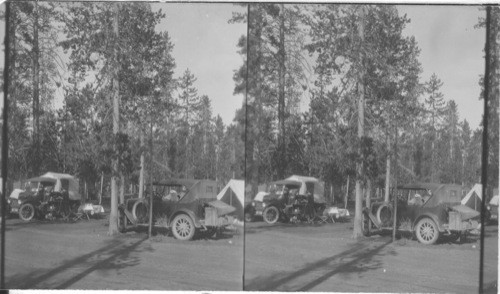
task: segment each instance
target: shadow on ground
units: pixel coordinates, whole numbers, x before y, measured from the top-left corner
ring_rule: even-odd
[[[244,290],[247,291],[308,291],[332,277],[336,275],[360,274],[369,271],[378,269],[382,267],[382,262],[379,257],[389,254],[394,255],[396,254],[394,250],[386,251],[382,250],[392,242],[386,242],[374,247],[369,245],[363,241],[357,243],[350,249],[330,257],[306,264],[305,266],[295,271],[264,276],[259,276],[249,281],[245,281]],[[298,279],[302,279],[300,285],[295,286],[286,284],[291,283]],[[308,276],[312,277],[303,281]]]
[[[301,223],[278,223],[271,225],[265,223],[257,225],[251,227],[247,226],[245,226],[244,231],[245,234],[251,234],[263,231],[271,230],[275,230],[276,228],[285,229],[293,229],[299,227],[320,227],[325,226],[332,225],[332,223],[309,223],[303,222]]]
[[[65,289],[84,278],[92,272],[106,270],[117,270],[137,265],[140,261],[139,253],[145,251],[152,251],[152,248],[148,246],[139,246],[147,239],[143,238],[132,243],[126,244],[123,238],[116,238],[107,242],[103,247],[73,259],[63,261],[62,264],[52,269],[41,268],[37,268],[27,273],[19,274],[7,279],[6,284],[7,288],[16,289]],[[68,272],[78,272],[73,274],[68,274]]]

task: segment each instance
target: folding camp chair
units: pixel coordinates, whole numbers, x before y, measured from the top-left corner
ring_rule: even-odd
[[[76,213],[75,214],[75,218],[74,216],[73,221],[84,220],[82,219],[87,218],[87,220],[91,220],[90,219],[87,213],[82,212],[78,212]]]

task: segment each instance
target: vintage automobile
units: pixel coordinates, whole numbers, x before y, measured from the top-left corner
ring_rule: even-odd
[[[325,207],[324,188],[324,183],[318,179],[313,177],[296,175],[293,175],[280,181],[270,183],[268,192],[261,191],[256,194],[252,201],[245,203],[245,221],[249,222],[254,220],[256,216],[263,216],[263,212],[269,205],[271,200],[281,197],[284,187],[283,183],[288,183],[294,187],[287,187],[304,200],[306,195],[313,195],[314,205],[316,210]]]
[[[79,203],[77,191],[74,191],[76,179],[66,174],[48,173],[42,176],[29,179],[25,182],[24,189],[14,189],[10,195],[8,201],[10,209],[10,213],[19,215],[20,219],[24,221],[29,221],[36,217],[42,219],[46,219],[63,218],[68,217],[70,213],[78,207]]]
[[[325,203],[315,203],[313,194],[307,191],[303,194],[299,193],[302,184],[300,181],[288,180],[282,180],[273,183],[276,188],[269,195],[264,197],[263,205],[265,207],[262,213],[262,216],[265,222],[269,224],[274,224],[280,219],[285,222],[289,222],[312,221],[320,212],[322,213],[325,208]]]
[[[126,199],[125,204],[119,206],[120,218],[120,230],[124,231],[131,227],[141,226],[145,226],[149,225],[150,199],[151,192],[153,197],[152,207],[152,216],[153,226],[169,228],[175,238],[181,240],[192,240],[196,233],[211,236],[220,231],[234,222],[233,217],[228,215],[237,209],[219,200],[207,200],[199,193],[198,185],[201,185],[201,181],[185,179],[172,179],[153,183],[153,191],[145,191],[146,196],[142,198],[134,197]]]
[[[478,219],[479,213],[473,209],[460,203],[462,192],[462,187],[458,185],[448,184],[424,183],[416,183],[399,187],[392,193],[392,197],[397,197],[396,218],[396,229],[400,231],[413,232],[420,243],[427,244],[435,244],[440,237],[447,237],[451,239],[457,239],[467,232],[478,228]],[[363,225],[363,234],[368,235],[393,229],[393,223],[394,213],[393,202],[373,202],[370,208],[365,208],[362,215]]]

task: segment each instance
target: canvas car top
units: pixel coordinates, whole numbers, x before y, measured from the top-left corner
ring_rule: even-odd
[[[172,178],[159,182],[153,182],[153,185],[164,186],[184,186],[188,189],[189,189],[196,184],[200,180],[188,179],[184,179]]]
[[[400,186],[398,186],[398,189],[403,190],[426,190],[431,191],[431,196],[429,200],[425,204],[425,206],[435,206],[441,203],[455,203],[459,204],[461,199],[462,190],[462,186],[454,184],[425,183],[418,182],[414,183]]]
[[[273,184],[278,185],[284,185],[288,186],[291,185],[299,187],[301,186],[301,182],[297,181],[289,180],[281,180],[277,181],[271,183]]]
[[[68,174],[51,172],[48,172],[40,176],[29,179],[25,181],[28,182],[55,183],[54,189],[55,193],[64,190],[68,191],[69,197],[72,200],[80,200],[81,196],[79,192],[79,185],[78,180],[74,177]]]
[[[46,182],[55,183],[58,181],[54,178],[47,177],[41,176],[40,177],[36,177],[28,179],[26,182]]]

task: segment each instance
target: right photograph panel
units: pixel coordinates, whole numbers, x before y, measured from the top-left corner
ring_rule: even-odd
[[[496,294],[498,270],[498,85],[500,8],[493,7],[490,20],[489,47],[486,47],[486,8],[478,6],[305,4],[278,4],[254,3],[248,9],[245,160],[246,164],[244,291],[379,292],[438,292],[473,293],[479,290],[481,268],[482,289]],[[482,216],[482,172],[485,53],[489,53],[489,148],[485,200],[486,208]],[[481,247],[484,247],[484,264],[480,267]]]

